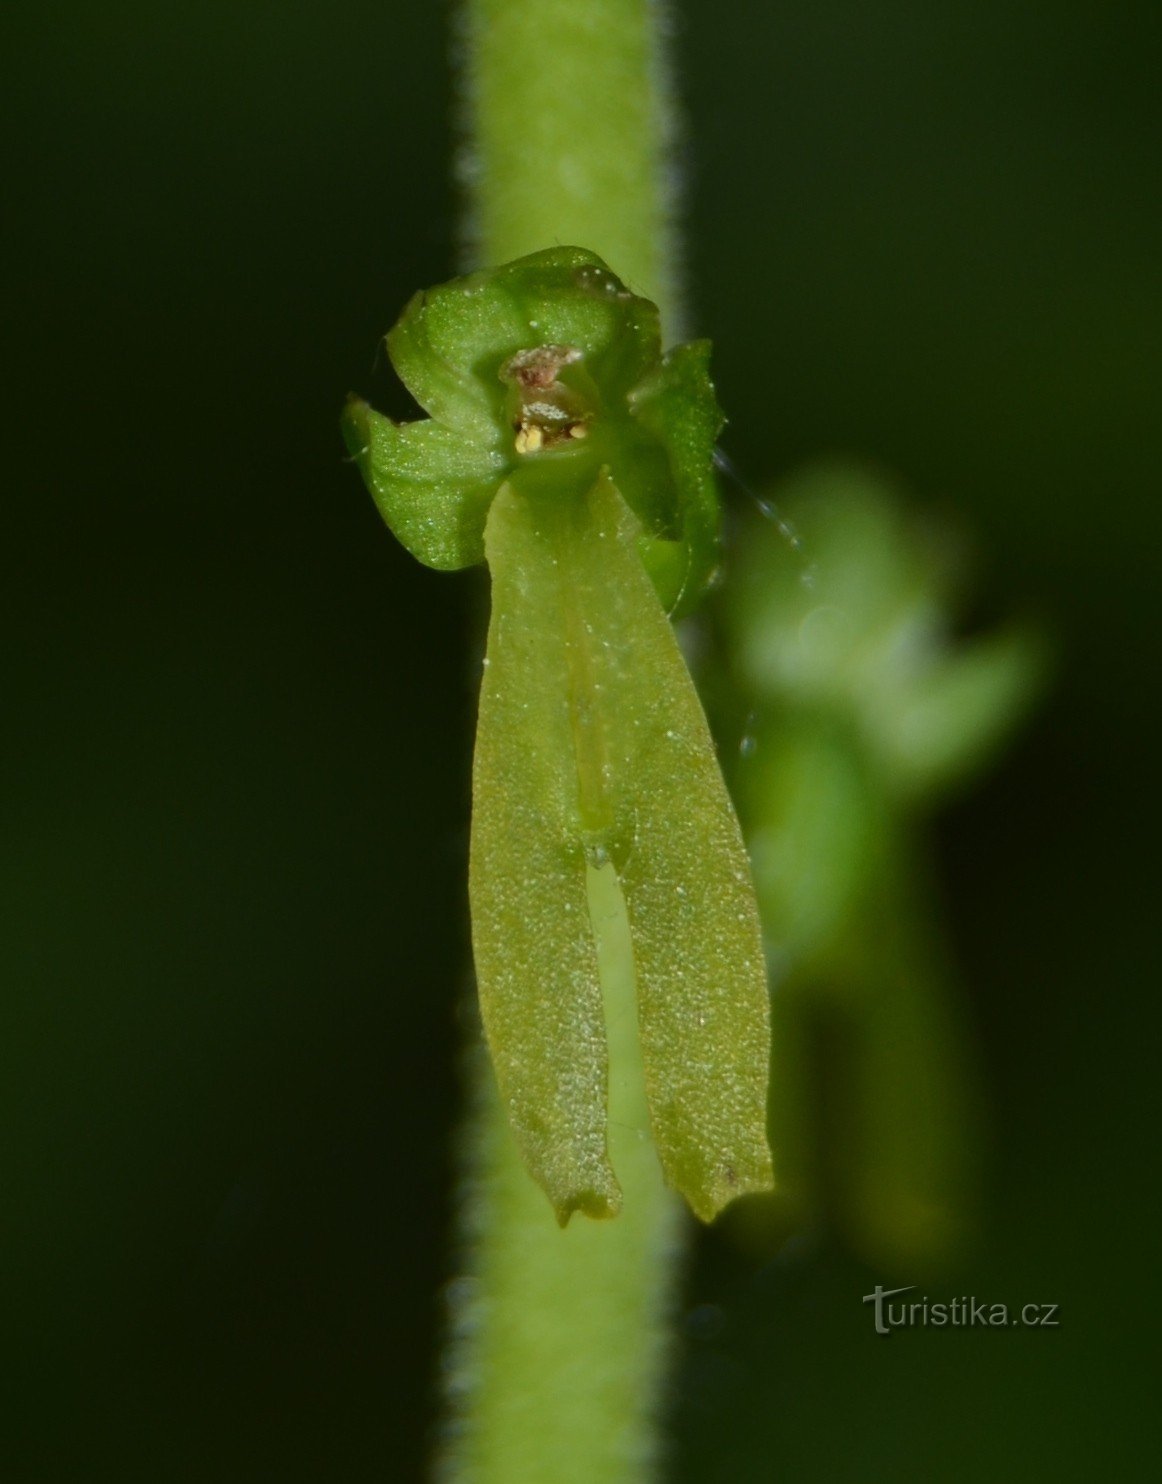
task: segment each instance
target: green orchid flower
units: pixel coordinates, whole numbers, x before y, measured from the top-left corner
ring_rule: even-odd
[[[591,489],[603,467],[616,471],[618,489],[641,524],[637,546],[665,607],[674,614],[689,610],[704,590],[717,563],[718,508],[710,456],[723,421],[708,374],[709,341],[692,342],[662,355],[658,309],[649,301],[632,295],[593,253],[558,247],[416,294],[386,340],[392,364],[430,420],[400,424],[374,413],[360,398],[351,398],[343,421],[346,440],[388,525],[418,560],[439,570],[454,570],[483,561],[486,520],[493,498],[504,482],[523,493]]]
[[[429,420],[396,424],[353,397],[343,418],[345,438],[389,527],[420,562],[449,571],[487,560],[492,580],[492,607],[475,751],[470,879],[474,951],[483,1022],[503,1101],[527,1167],[547,1192],[562,1225],[576,1209],[594,1217],[616,1214],[622,1198],[607,1143],[607,1041],[587,883],[592,871],[615,871],[629,917],[636,980],[639,1037],[651,1131],[665,1176],[707,1221],[734,1196],[772,1184],[765,1120],[769,1027],[761,935],[747,858],[699,702],[666,615],[688,610],[706,588],[716,565],[718,512],[711,453],[723,419],[708,375],[709,344],[697,341],[662,354],[658,309],[630,292],[590,251],[557,247],[416,295],[387,339],[391,361]]]

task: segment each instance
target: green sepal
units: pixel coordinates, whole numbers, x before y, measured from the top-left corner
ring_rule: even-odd
[[[423,564],[439,570],[454,570],[482,562],[484,521],[505,461],[499,455],[434,421],[398,424],[371,409],[367,403],[352,396],[341,419],[345,440],[386,523],[404,546]]]

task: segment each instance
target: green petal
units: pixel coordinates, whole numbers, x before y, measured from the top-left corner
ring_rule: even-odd
[[[679,586],[668,596],[657,573],[653,573],[665,606],[680,613],[689,609],[704,590],[718,560],[719,504],[713,465],[713,451],[724,421],[709,374],[710,342],[705,340],[674,347],[631,397],[631,410],[637,421],[667,448],[673,485],[674,514],[670,516],[686,556]],[[652,519],[631,499],[636,511],[650,530],[657,529],[659,511]]]
[[[421,562],[439,570],[454,570],[480,562],[484,557],[483,532],[488,505],[505,470],[501,456],[432,421],[396,424],[357,398],[350,398],[343,419],[344,436],[383,517],[400,542]]]
[[[476,442],[499,449],[503,441],[503,389],[495,371],[487,378],[477,373],[476,365],[482,354],[489,355],[493,346],[515,346],[530,335],[528,327],[508,297],[491,292],[483,274],[415,294],[386,338],[389,355],[397,374],[422,408],[437,421]],[[496,366],[501,364],[504,354],[496,353]]]
[[[639,523],[607,476],[585,496],[568,499],[503,487],[489,514],[485,545],[493,578],[493,610],[476,751],[471,872],[474,941],[485,1026],[501,1086],[526,1161],[559,1210],[612,1211],[619,1195],[605,1149],[605,1027],[585,895],[585,863],[612,859],[627,903],[637,977],[640,1039],[652,1130],[665,1174],[704,1220],[736,1196],[772,1183],[765,1124],[769,1029],[761,938],[746,856],[698,700],[669,624],[638,554]]]

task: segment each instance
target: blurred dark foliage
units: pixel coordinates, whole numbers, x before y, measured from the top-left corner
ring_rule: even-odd
[[[406,410],[374,346],[411,291],[455,267],[447,16],[442,6],[75,3],[4,9],[6,470],[0,1186],[4,1478],[18,1480],[420,1479],[428,1447],[446,1245],[459,999],[466,969],[465,862],[476,580],[425,573],[390,538],[341,453],[336,414],[348,388]],[[1159,522],[1151,438],[1159,416],[1162,274],[1157,4],[983,0],[735,6],[685,0],[676,43],[688,113],[685,146],[693,330],[713,335],[730,454],[758,482],[831,450],[875,459],[959,513],[983,551],[978,623],[1029,610],[1056,633],[1057,687],[993,777],[941,818],[936,883],[990,1095],[994,1153],[977,1252],[928,1292],[1061,1304],[1057,1331],[875,1333],[861,1297],[881,1277],[815,1231],[761,1261],[711,1232],[687,1280],[687,1352],[673,1391],[674,1478],[684,1480],[1138,1477],[1149,1401],[1155,1198],[1146,1110],[1158,1024],[1153,918],[1155,741],[1148,735]]]

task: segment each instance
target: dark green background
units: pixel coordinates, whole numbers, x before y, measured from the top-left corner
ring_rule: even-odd
[[[471,717],[469,643],[481,583],[424,572],[390,539],[340,451],[336,412],[349,387],[404,410],[374,346],[411,291],[454,267],[446,10],[422,3],[70,3],[4,10],[5,434],[0,1258],[4,1478],[234,1481],[418,1479],[429,1442],[457,1091],[455,1005],[466,974],[465,857]],[[817,1238],[762,1266],[707,1235],[684,1294],[689,1342],[674,1393],[677,1480],[1145,1478],[1158,1207],[1144,1094],[1155,1082],[1158,982],[1145,968],[1155,934],[1155,748],[1145,731],[1157,654],[1143,645],[1155,606],[1162,240],[1157,4],[686,0],[679,32],[694,329],[713,335],[731,453],[758,483],[828,450],[871,456],[968,518],[987,556],[981,613],[1033,609],[1057,634],[1057,688],[992,780],[942,818],[937,846],[949,927],[982,1049],[996,1132],[989,1209],[978,1255],[929,1294],[1060,1303],[1058,1331],[874,1333],[861,1297],[879,1277]]]

